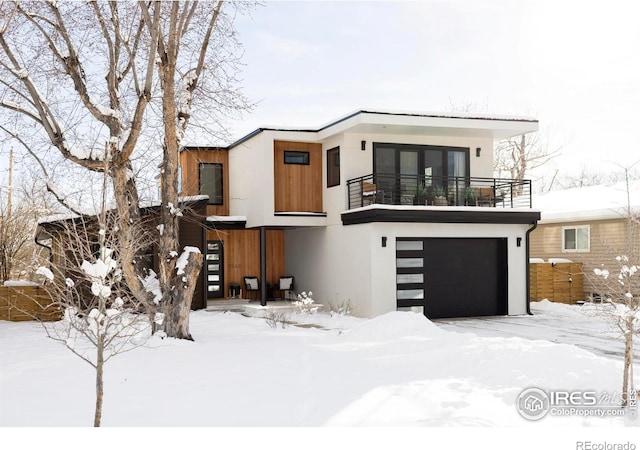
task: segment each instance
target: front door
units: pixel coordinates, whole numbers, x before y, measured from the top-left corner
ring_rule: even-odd
[[[224,296],[223,258],[223,242],[218,240],[211,241],[207,241],[205,269],[207,298],[223,298]]]

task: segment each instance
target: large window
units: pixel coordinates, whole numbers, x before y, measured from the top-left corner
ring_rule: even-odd
[[[340,184],[340,149],[338,146],[327,151],[327,187],[335,186]]]
[[[199,191],[201,195],[209,195],[209,204],[218,205],[223,205],[223,165],[220,163],[200,163],[199,168]]]
[[[401,204],[412,204],[416,193],[421,185],[427,190],[427,194],[435,193],[439,189],[448,192],[448,199],[456,204],[462,204],[464,198],[460,194],[468,182],[469,174],[469,149],[460,147],[448,147],[440,146],[386,143],[374,143],[374,164],[375,182],[378,189],[392,195],[394,203]]]
[[[562,227],[562,252],[590,252],[590,227],[587,225],[582,226]]]

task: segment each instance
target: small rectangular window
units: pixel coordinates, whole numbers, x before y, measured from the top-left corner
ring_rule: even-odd
[[[422,258],[397,258],[396,261],[396,267],[399,268],[414,268],[423,267],[423,263],[424,259]]]
[[[567,227],[562,227],[562,252],[590,252],[590,227],[586,224],[585,226]]]
[[[284,150],[284,163],[286,164],[309,165],[309,152],[302,151]]]
[[[423,241],[402,241],[398,240],[396,243],[396,250],[401,251],[422,251],[423,249]]]
[[[209,204],[219,205],[223,205],[223,165],[220,163],[200,163],[199,168],[199,185],[199,193],[202,195],[209,195]]]
[[[397,290],[397,300],[420,300],[424,299],[424,289],[413,289],[411,290]]]
[[[327,151],[327,187],[336,186],[340,184],[340,149],[338,146]]]

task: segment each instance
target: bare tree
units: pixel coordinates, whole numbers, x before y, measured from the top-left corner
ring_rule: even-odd
[[[632,166],[625,171],[623,167],[623,171],[599,170],[582,166],[579,172],[574,175],[562,175],[557,177],[556,185],[561,189],[578,188],[619,182],[623,181],[627,178],[632,179],[640,179],[640,170],[636,169]]]
[[[53,213],[53,208],[45,193],[35,185],[23,181],[21,185],[4,195],[4,192],[0,191],[0,282],[8,280],[28,279],[42,262],[41,258],[42,248],[37,246],[34,240],[34,233],[38,219],[41,215]]]
[[[233,17],[222,14],[223,3],[181,1],[171,2],[49,2],[0,3],[0,109],[13,115],[0,122],[0,128],[35,158],[42,170],[49,190],[62,202],[77,213],[85,212],[71,203],[61,187],[55,185],[47,170],[47,146],[55,148],[65,160],[94,173],[108,172],[119,220],[120,246],[118,252],[127,286],[136,299],[149,301],[154,296],[146,289],[134,260],[135,224],[140,221],[140,200],[132,159],[146,129],[161,130],[163,151],[160,172],[162,191],[162,232],[160,236],[160,286],[166,318],[161,328],[170,336],[189,339],[188,318],[195,281],[200,270],[201,258],[193,249],[185,253],[186,265],[175,266],[180,256],[178,219],[180,215],[177,193],[177,163],[180,144],[193,115],[192,108],[207,103],[207,118],[218,121],[221,115],[244,109],[248,105],[235,86],[236,61],[232,46],[236,43],[231,25]],[[148,107],[154,100],[154,93],[158,93],[160,111]],[[213,44],[216,51],[208,51]]]
[[[605,286],[604,300],[608,306],[604,313],[613,320],[623,336],[625,344],[622,392],[622,406],[628,406],[630,393],[634,392],[633,377],[633,341],[634,335],[640,335],[640,212],[633,210],[632,206],[629,179],[629,168],[625,168],[626,182],[627,204],[625,213],[626,219],[626,241],[624,251],[615,257],[615,262],[595,269],[594,273]],[[616,267],[610,271],[607,267]]]
[[[521,179],[530,178],[535,169],[539,168],[550,162],[554,158],[560,155],[563,146],[553,145],[549,140],[549,130],[546,131],[526,134],[503,140],[498,143],[494,151],[494,173],[499,177],[507,177],[513,179]],[[520,191],[523,186],[519,186]]]
[[[51,306],[63,312],[63,319],[55,322],[41,322],[49,337],[63,344],[73,353],[95,369],[96,383],[96,392],[94,416],[94,427],[101,426],[104,397],[104,367],[109,360],[117,355],[144,345],[150,335],[151,329],[145,313],[146,305],[135,298],[122,281],[123,269],[118,257],[118,249],[122,248],[118,227],[121,222],[114,211],[107,211],[105,197],[101,211],[97,216],[72,218],[58,222],[50,229],[52,245],[58,248],[59,262],[52,271],[45,267],[39,268],[37,272],[46,279],[45,288],[53,301]],[[138,250],[148,245],[144,240],[144,233],[137,233],[138,239],[134,243]],[[105,171],[105,192],[107,176]],[[155,319],[161,321],[161,316]]]
[[[498,142],[494,150],[494,173],[496,177],[520,180],[532,177],[532,173],[538,168],[542,167],[554,158],[560,155],[563,145],[557,143],[557,139],[552,138],[552,131],[548,128],[542,131],[517,136]],[[458,102],[449,98],[449,109],[455,112],[476,113],[489,111],[487,99],[481,104],[474,102]],[[515,189],[514,195],[522,194],[523,185],[517,185]]]

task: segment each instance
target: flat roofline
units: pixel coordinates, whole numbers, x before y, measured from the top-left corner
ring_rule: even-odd
[[[447,119],[474,120],[483,120],[507,122],[519,122],[538,123],[539,121],[533,117],[519,116],[501,115],[485,113],[441,112],[415,112],[367,109],[364,109],[355,111],[317,128],[273,127],[261,127],[246,135],[226,147],[227,150],[239,145],[248,140],[265,131],[300,132],[318,133],[362,114],[370,114],[392,116],[417,117]]]

